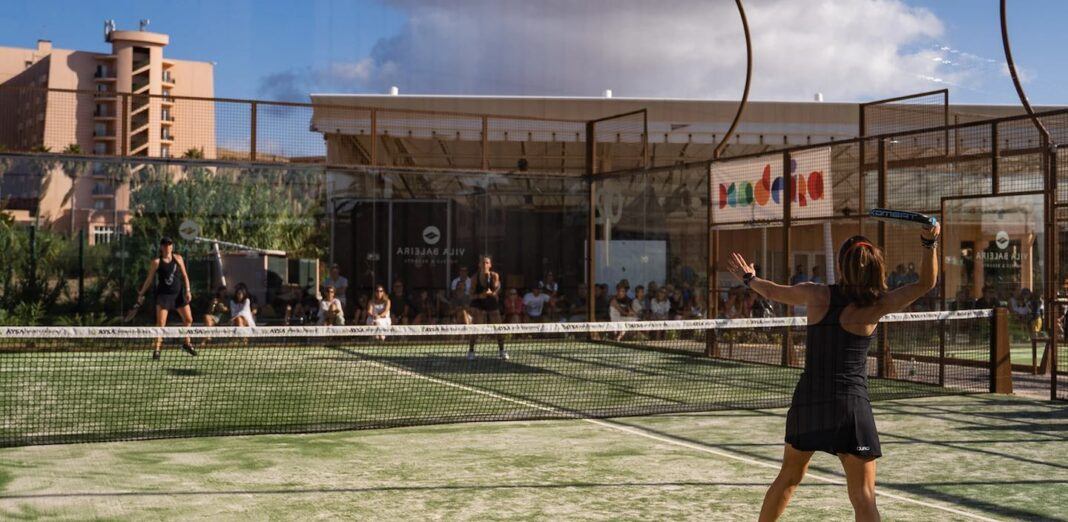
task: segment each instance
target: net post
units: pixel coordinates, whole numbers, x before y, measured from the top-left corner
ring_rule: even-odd
[[[717,332],[715,328],[709,328],[706,333],[705,346],[705,356],[712,358],[720,358],[720,350],[719,348]]]
[[[993,310],[991,320],[990,373],[989,392],[994,393],[1012,394],[1012,375],[1009,346],[1008,317],[1008,310],[1002,307],[998,307]]]

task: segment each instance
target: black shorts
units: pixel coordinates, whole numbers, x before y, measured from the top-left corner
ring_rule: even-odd
[[[839,397],[820,401],[794,401],[787,414],[787,420],[785,441],[799,451],[823,451],[831,454],[848,453],[864,458],[877,458],[882,456],[880,442],[869,399],[858,395],[844,395]]]
[[[174,311],[185,306],[189,305],[184,292],[177,294],[157,294],[155,297],[156,306],[165,310]]]

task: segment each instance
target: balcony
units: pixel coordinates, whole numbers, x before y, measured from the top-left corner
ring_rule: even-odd
[[[171,125],[173,124],[175,120],[173,116],[165,112],[164,112],[161,117],[161,123],[167,125]]]
[[[115,196],[116,191],[115,187],[105,183],[98,182],[94,184],[92,191],[92,196],[95,198],[111,198]]]
[[[114,119],[116,116],[113,111],[97,109],[93,110],[93,117],[96,119]]]
[[[132,68],[134,72],[138,71],[146,67],[150,64],[150,59],[144,58],[139,59],[135,58],[132,65]]]
[[[174,141],[174,137],[169,130],[165,129],[161,132],[160,138],[162,142],[172,142]]]
[[[114,140],[117,138],[112,131],[105,129],[94,129],[93,136],[95,140]]]
[[[162,83],[168,85],[173,86],[176,82],[176,81],[172,74],[168,71],[164,71],[162,75]]]
[[[142,90],[148,87],[150,82],[147,80],[134,80],[131,85],[133,93],[138,93]]]

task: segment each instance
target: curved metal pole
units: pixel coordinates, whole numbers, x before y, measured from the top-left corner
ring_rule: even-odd
[[[750,32],[744,7],[741,0],[735,0],[736,4],[741,20],[745,38],[747,59],[746,79],[742,97],[736,114],[729,128],[721,141],[714,150],[713,158],[718,158],[739,123],[747,103],[750,90],[752,71],[753,58],[751,38]]]
[[[1007,0],[1000,0],[1000,19],[1003,48],[1007,66],[1016,91],[1021,102],[1026,112],[1031,118],[1033,123],[1043,137],[1050,146],[1054,145],[1049,132],[1037,116],[1028,99],[1018,76],[1016,67],[1014,62],[1008,33],[1007,16]]]

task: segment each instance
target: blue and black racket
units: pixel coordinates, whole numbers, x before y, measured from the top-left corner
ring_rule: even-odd
[[[917,212],[875,208],[868,213],[873,218],[895,225],[902,226],[916,226],[926,228],[933,228],[939,223],[936,217]]]

